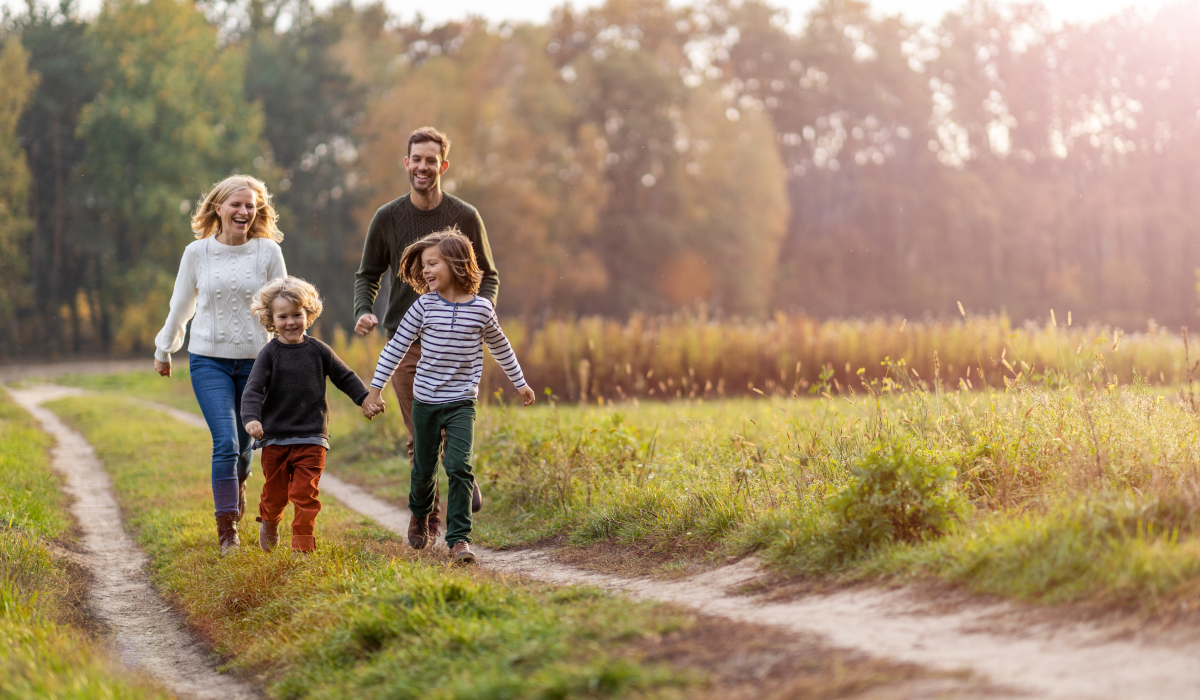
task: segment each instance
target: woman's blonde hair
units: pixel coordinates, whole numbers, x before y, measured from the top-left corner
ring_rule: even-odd
[[[254,193],[256,201],[256,214],[248,232],[248,238],[269,238],[278,243],[283,240],[283,234],[277,227],[278,215],[273,207],[272,198],[263,182],[256,178],[246,175],[233,175],[215,184],[211,190],[203,196],[197,205],[191,219],[191,227],[199,240],[218,234],[221,229],[221,222],[217,208],[236,192],[247,189]]]
[[[456,228],[452,227],[429,235],[407,247],[402,254],[400,265],[400,276],[419,293],[424,294],[430,291],[422,273],[423,267],[422,254],[429,249],[436,246],[450,268],[454,283],[463,292],[474,294],[478,292],[482,279],[482,272],[476,260],[470,240]]]
[[[257,317],[262,326],[269,332],[273,333],[277,332],[273,319],[273,304],[276,299],[282,298],[292,302],[307,313],[308,328],[312,326],[323,310],[323,303],[315,286],[298,277],[289,276],[273,280],[263,287],[254,295],[250,309]]]

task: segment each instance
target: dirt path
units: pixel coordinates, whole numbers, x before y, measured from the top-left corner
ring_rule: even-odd
[[[212,667],[218,660],[184,628],[184,622],[158,597],[145,572],[146,558],[122,527],[121,514],[105,469],[86,440],[40,404],[53,399],[80,394],[80,390],[62,387],[37,386],[19,390],[8,388],[15,400],[38,419],[43,429],[58,439],[52,453],[54,468],[65,476],[65,490],[73,499],[71,510],[83,532],[82,544],[86,552],[80,559],[94,577],[89,592],[89,605],[100,620],[115,630],[115,645],[124,663],[147,670],[154,678],[180,696],[200,700],[248,700],[259,697],[258,693],[235,677],[217,673]]]
[[[820,634],[833,645],[942,670],[969,670],[1021,696],[1078,700],[1150,700],[1200,697],[1200,643],[1193,637],[1170,640],[1150,634],[1119,637],[1112,630],[1086,624],[1066,624],[1038,621],[1038,610],[1014,605],[971,602],[954,606],[938,605],[907,589],[861,589],[780,602],[734,592],[761,573],[753,558],[686,579],[671,581],[605,575],[554,562],[551,551],[493,551],[478,549],[482,566],[551,583],[594,585],[634,597],[675,603],[733,620],[768,625],[803,634]],[[323,491],[402,536],[407,531],[408,513],[327,472],[320,481]],[[143,402],[194,426],[205,427],[202,417],[158,404]],[[998,697],[994,688],[987,697]]]

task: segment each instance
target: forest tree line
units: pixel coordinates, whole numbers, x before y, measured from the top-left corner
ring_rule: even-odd
[[[971,2],[933,26],[880,15],[856,0],[828,0],[796,22],[768,2],[719,0],[683,7],[660,0],[611,0],[591,10],[559,9],[543,24],[497,24],[471,19],[434,26],[372,6],[341,4],[319,12],[305,0],[108,0],[96,17],[84,18],[68,0],[5,15],[0,39],[0,354],[11,356],[144,353],[161,324],[197,197],[232,171],[261,176],[276,195],[289,271],[316,283],[327,299],[323,328],[350,327],[352,278],[374,209],[409,190],[401,162],[410,130],[430,123],[454,140],[444,187],[481,209],[501,274],[500,311],[530,320],[593,314],[615,317],[702,307],[714,315],[753,317],[783,310],[821,317],[934,314],[1002,310],[1017,320],[1071,310],[1079,320],[1143,327],[1149,318],[1176,326],[1195,317],[1200,230],[1200,65],[1190,38],[1200,35],[1200,2],[1184,2],[1148,15],[1129,12],[1085,26],[1059,25],[1038,5]]]

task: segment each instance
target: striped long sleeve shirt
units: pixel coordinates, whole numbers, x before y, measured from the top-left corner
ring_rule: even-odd
[[[482,372],[483,342],[487,343],[492,355],[518,390],[527,385],[516,357],[500,326],[492,302],[480,296],[467,303],[451,303],[435,292],[422,295],[409,309],[381,353],[371,386],[378,389],[384,388],[412,343],[420,339],[422,349],[414,382],[414,397],[423,403],[443,403],[476,398]]]

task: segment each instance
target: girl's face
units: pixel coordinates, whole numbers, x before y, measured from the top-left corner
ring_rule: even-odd
[[[450,267],[437,246],[432,246],[422,252],[423,277],[431,292],[453,293],[456,289]]]
[[[273,323],[279,338],[283,342],[289,344],[297,344],[302,342],[304,333],[308,326],[307,312],[294,302],[282,297],[278,297],[272,301],[272,309]]]
[[[234,239],[244,238],[248,233],[257,213],[255,192],[244,188],[235,192],[217,207],[217,212],[221,222],[221,231],[230,233]]]

